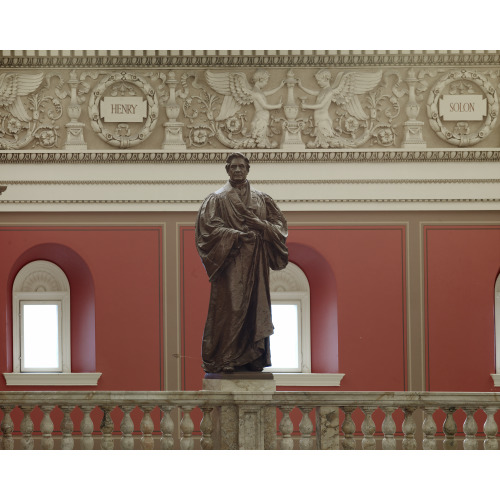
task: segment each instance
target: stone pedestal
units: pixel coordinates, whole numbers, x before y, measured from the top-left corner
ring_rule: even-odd
[[[276,449],[276,409],[274,405],[266,406],[264,402],[272,400],[272,396],[276,389],[276,384],[272,373],[248,372],[237,372],[233,374],[206,374],[203,383],[203,390],[227,392],[234,394],[234,404],[228,404],[215,408],[213,417],[214,425],[214,443],[216,448],[223,450],[234,450],[238,449],[249,450]]]
[[[301,131],[303,128],[303,122],[291,121],[292,122],[285,121],[283,124],[283,138],[281,148],[285,150],[307,149],[301,137]]]
[[[184,124],[180,122],[175,122],[169,121],[164,124],[165,132],[165,137],[162,145],[162,149],[173,150],[186,150],[186,145],[183,139],[182,130],[183,130]]]
[[[67,134],[66,141],[64,145],[64,150],[87,150],[87,146],[84,139],[83,130],[86,124],[74,121],[72,121],[65,125],[67,130]]]
[[[426,143],[423,137],[423,132],[424,122],[413,120],[411,120],[404,123],[404,137],[401,145],[403,148],[420,149],[426,149]]]

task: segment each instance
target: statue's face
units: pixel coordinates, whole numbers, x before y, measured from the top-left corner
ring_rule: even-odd
[[[328,74],[323,72],[319,72],[317,73],[316,73],[315,77],[319,86],[322,88],[323,88],[329,85],[329,79],[330,79]]]
[[[241,183],[245,181],[249,171],[247,164],[243,158],[233,158],[230,164],[227,168],[227,172],[231,180],[236,183]]]

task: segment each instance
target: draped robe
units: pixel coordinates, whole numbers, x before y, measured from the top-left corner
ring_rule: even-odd
[[[208,313],[202,343],[203,369],[210,373],[219,372],[228,367],[237,370],[252,370],[259,371],[271,364],[270,358],[269,337],[273,332],[269,283],[269,269],[281,270],[288,264],[288,251],[286,246],[287,224],[283,215],[271,197],[254,189],[246,181],[242,188],[234,186],[230,182],[206,198],[199,210],[196,225],[196,246],[211,283],[211,292]],[[264,232],[255,231],[257,237],[252,241],[244,241],[239,237],[249,231],[244,214],[257,216],[266,226]]]

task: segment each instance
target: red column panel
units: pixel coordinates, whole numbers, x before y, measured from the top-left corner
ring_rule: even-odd
[[[426,226],[424,230],[426,334],[426,356],[427,390],[438,391],[495,391],[490,374],[495,372],[494,357],[494,286],[500,267],[500,226]]]

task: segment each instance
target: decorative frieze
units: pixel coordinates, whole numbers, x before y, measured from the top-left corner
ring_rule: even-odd
[[[383,152],[388,149],[433,151],[439,149],[480,147],[484,149],[500,148],[500,133],[496,135],[500,62],[498,53],[398,53],[250,54],[185,54],[114,56],[86,56],[0,57],[0,150],[69,150],[73,151],[126,149],[133,150],[205,151],[250,150],[306,154],[336,150],[364,150]],[[129,62],[126,69],[120,67],[125,60]],[[49,66],[56,61],[60,61],[57,68]],[[157,125],[159,119],[163,124],[163,131]],[[424,100],[428,103],[425,110],[421,105]]]

